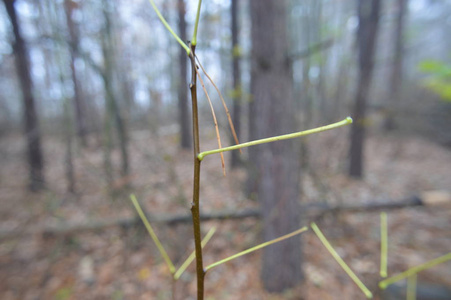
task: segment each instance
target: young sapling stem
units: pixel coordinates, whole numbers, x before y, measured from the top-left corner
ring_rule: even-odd
[[[289,238],[306,231],[308,230],[308,227],[304,226],[304,227],[286,235],[280,237],[263,243],[259,245],[253,247],[249,249],[243,251],[231,256],[219,261],[212,264],[208,265],[205,269],[206,272],[211,269],[215,267],[244,255],[255,251],[273,244]]]
[[[324,126],[312,129],[294,133],[256,140],[249,142],[243,143],[236,145],[213,150],[205,151],[198,154],[198,158],[201,162],[205,156],[218,153],[235,150],[256,145],[268,143],[283,140],[291,139],[312,134],[321,132],[337,128],[351,124],[353,121],[351,117],[347,117],[347,118],[339,122]]]
[[[197,39],[198,25],[200,17],[200,12],[201,8],[202,0],[199,0],[198,3],[197,11],[196,16],[194,28],[194,30],[191,42],[192,46],[194,46],[194,48],[197,44]]]
[[[322,243],[343,269],[346,272],[362,291],[368,299],[374,298],[371,292],[355,274],[343,260],[331,245],[323,234],[315,223],[311,223],[311,227]]]
[[[435,266],[445,262],[449,260],[451,260],[451,252],[438,258],[434,259],[415,267],[413,267],[401,273],[394,276],[388,278],[379,282],[379,287],[384,290],[385,289],[390,285],[396,282],[411,276],[418,273],[419,272],[424,270]]]
[[[153,0],[149,0],[149,1],[160,20],[166,28],[173,36],[180,45],[186,50],[188,56],[189,55],[190,55],[191,50],[172,29],[170,25],[167,22],[155,4]]]
[[[130,198],[134,206],[146,228],[152,239],[156,245],[160,252],[167,265],[169,268],[171,274],[175,274],[175,267],[164,248],[158,238],[146,217],[134,194],[133,193],[130,197]]]
[[[200,151],[199,121],[198,114],[197,85],[195,53],[195,45],[190,44],[191,50],[189,56],[192,70],[190,87],[192,103],[193,141],[194,163],[193,188],[193,199],[191,206],[192,217],[194,238],[196,259],[197,289],[197,300],[204,300],[204,284],[205,272],[203,268],[203,261],[201,241],[200,207],[200,180],[201,160],[197,158]]]
[[[416,274],[409,276],[407,279],[406,299],[409,300],[416,300],[416,295],[417,279],[417,275]]]
[[[180,267],[174,275],[174,279],[177,280],[178,280],[183,273],[190,264],[191,264],[195,257],[195,251],[193,251],[190,255]],[[216,228],[214,227],[209,230],[209,231],[202,241],[201,243],[202,249],[206,245],[214,234],[216,230]]]

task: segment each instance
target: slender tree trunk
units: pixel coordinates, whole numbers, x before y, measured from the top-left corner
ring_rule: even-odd
[[[30,65],[26,45],[21,35],[20,27],[15,8],[15,0],[3,0],[12,25],[15,40],[13,46],[18,77],[22,91],[23,100],[24,124],[25,135],[27,142],[27,158],[29,166],[29,188],[34,191],[43,188],[45,183],[43,170],[44,164],[41,146],[41,138],[35,105],[35,101],[32,90],[33,86],[30,71]]]
[[[396,123],[394,118],[396,107],[400,100],[402,87],[402,75],[403,55],[404,41],[403,37],[404,25],[405,13],[406,15],[407,0],[397,0],[397,14],[395,31],[394,38],[394,58],[390,76],[389,87],[389,96],[388,103],[389,101],[387,116],[385,121],[384,128],[388,131],[396,129]]]
[[[122,114],[117,100],[115,94],[113,83],[115,76],[115,67],[114,46],[112,34],[112,25],[109,13],[108,4],[104,11],[105,23],[105,34],[103,46],[104,61],[105,67],[103,77],[107,104],[108,113],[110,118],[114,118],[114,122],[119,141],[121,157],[121,175],[125,178],[129,173],[128,138],[126,132],[126,128]]]
[[[239,5],[238,0],[232,0],[231,7],[231,21],[232,43],[232,55],[233,59],[232,63],[233,75],[233,107],[232,114],[234,125],[235,131],[239,141],[241,137],[241,101],[242,97],[241,76],[240,59],[241,53],[239,45],[239,31],[238,27]],[[231,164],[232,168],[237,167],[241,164],[240,153],[237,151],[232,151],[231,156]],[[235,142],[232,137],[232,144]]]
[[[191,149],[191,128],[189,120],[188,100],[187,95],[188,90],[186,85],[187,79],[187,55],[185,50],[180,46],[179,61],[180,71],[180,75],[178,89],[179,122],[180,128],[180,146],[184,149]],[[186,27],[185,13],[186,15],[185,0],[178,0],[178,6],[179,22],[178,24],[180,37],[183,41],[187,41]]]
[[[86,140],[87,128],[82,94],[76,70],[75,65],[75,61],[78,55],[79,49],[79,35],[76,26],[73,21],[72,17],[74,8],[78,4],[71,0],[65,0],[64,5],[66,17],[66,22],[68,27],[69,35],[70,64],[74,93],[73,102],[74,108],[77,133],[79,139],[82,146],[86,146],[87,141]]]
[[[351,137],[349,175],[360,179],[363,175],[363,160],[365,133],[365,121],[367,101],[373,71],[376,39],[378,28],[381,0],[358,0],[358,7],[359,25],[357,34],[359,65],[359,81],[352,115],[355,121],[354,125],[351,129]]]
[[[288,50],[288,35],[286,25],[286,1],[258,0],[251,0],[251,18],[252,60],[251,89],[253,100],[252,106],[251,133],[251,139],[263,138],[295,131],[295,103],[293,95],[293,81],[291,63],[287,56]],[[295,230],[300,224],[299,215],[300,211],[299,204],[299,143],[293,140],[267,144],[254,147],[258,150],[252,154],[257,176],[256,185],[256,194],[262,206],[263,228],[263,240],[269,240]],[[285,289],[293,287],[302,280],[301,261],[301,245],[300,238],[298,237],[264,248],[261,276],[265,289],[274,292],[280,292]]]
[[[67,186],[67,192],[71,193],[75,193],[75,179],[73,162],[72,137],[72,125],[71,110],[69,106],[68,100],[64,100],[64,121],[65,121],[63,125],[65,130],[64,131],[66,147],[65,160],[65,170]]]

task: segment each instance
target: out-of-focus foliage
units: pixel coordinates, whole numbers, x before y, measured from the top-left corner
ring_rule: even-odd
[[[451,102],[451,66],[439,61],[433,60],[424,60],[419,65],[419,70],[430,75],[425,79],[424,83],[426,87],[440,96],[444,101]]]

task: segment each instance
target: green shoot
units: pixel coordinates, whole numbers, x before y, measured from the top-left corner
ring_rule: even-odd
[[[373,296],[371,292],[362,282],[348,266],[339,255],[331,245],[315,223],[311,223],[311,226],[315,233],[321,241],[326,248],[344,270],[351,278],[357,285],[360,288],[367,298],[371,299]]]
[[[390,285],[398,281],[416,274],[419,272],[445,262],[449,260],[451,260],[451,252],[447,254],[435,259],[429,261],[425,263],[415,267],[413,267],[409,269],[408,270],[396,275],[388,278],[379,282],[379,286],[381,289],[385,289]]]
[[[199,0],[198,2],[198,6],[196,16],[193,35],[191,42],[192,45],[195,46],[197,45],[197,37],[198,25],[200,16],[200,12],[201,8],[202,0]]]
[[[237,150],[243,148],[261,144],[273,142],[283,140],[291,139],[312,134],[321,132],[337,128],[351,124],[353,121],[351,117],[347,117],[347,118],[339,122],[324,126],[304,131],[288,134],[267,138],[257,140],[240,144],[213,150],[205,151],[198,154],[198,158],[201,162],[205,156],[212,154],[220,153],[228,151]]]
[[[239,257],[250,253],[262,248],[266,247],[270,245],[281,241],[289,238],[306,231],[309,229],[305,226],[293,232],[275,239],[263,243],[246,250],[243,251],[231,256],[219,261],[209,265],[205,268],[205,272],[209,271],[208,270]]]
[[[407,293],[406,299],[409,300],[415,300],[416,298],[417,277],[417,275],[415,274],[413,275],[409,276],[407,282]]]
[[[134,194],[131,194],[130,197],[131,201],[132,201],[134,206],[146,228],[152,239],[156,245],[160,252],[167,265],[169,268],[171,274],[175,274],[175,267],[164,248],[159,240],[141,208]]]
[[[174,279],[177,280],[178,280],[183,273],[192,262],[194,260],[195,256],[195,251],[193,251],[190,255],[180,267],[174,275]],[[202,241],[201,243],[202,247],[203,248],[209,241],[214,234],[216,230],[216,228],[214,227],[209,230],[209,231]]]
[[[387,215],[385,212],[381,212],[380,216],[381,228],[381,253],[380,272],[380,276],[386,279],[387,275],[387,261],[388,243],[387,222]]]
[[[190,49],[181,39],[173,30],[162,15],[158,8],[156,6],[153,0],[149,0],[149,1],[160,20],[166,28],[173,36],[180,45],[186,50],[188,56],[189,54],[190,56],[191,50]]]

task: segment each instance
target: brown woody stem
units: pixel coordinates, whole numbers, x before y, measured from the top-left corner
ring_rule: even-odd
[[[192,219],[193,223],[194,239],[195,243],[196,265],[197,281],[198,293],[197,300],[203,300],[204,296],[204,282],[205,272],[203,266],[200,223],[200,203],[199,199],[200,183],[200,176],[201,162],[198,158],[198,154],[200,153],[199,128],[198,115],[197,90],[196,85],[197,84],[195,54],[195,45],[190,45],[191,50],[189,57],[191,62],[192,74],[190,87],[192,102],[193,139],[194,155],[193,200],[191,204]]]

